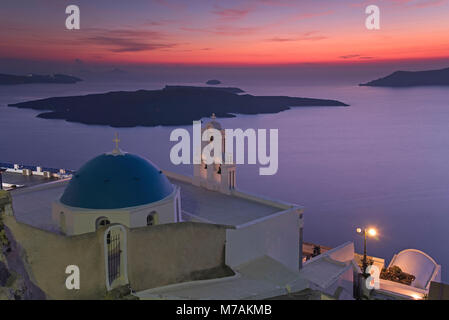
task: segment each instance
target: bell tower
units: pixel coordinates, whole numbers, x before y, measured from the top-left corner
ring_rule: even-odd
[[[195,185],[203,187],[207,189],[224,193],[229,194],[236,188],[236,167],[232,160],[232,150],[227,153],[225,139],[225,130],[221,128],[221,124],[217,121],[214,112],[211,117],[211,121],[207,122],[201,130],[201,137],[205,131],[209,129],[215,129],[221,132],[222,140],[222,163],[206,164],[203,158],[201,157],[201,164],[194,164],[194,177],[193,181]],[[210,141],[201,141],[201,151],[211,142],[213,138],[212,136]]]

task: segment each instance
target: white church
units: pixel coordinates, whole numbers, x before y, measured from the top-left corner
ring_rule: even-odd
[[[301,206],[244,192],[237,188],[236,166],[232,164],[210,165],[203,163],[195,165],[193,177],[160,170],[147,159],[120,150],[116,136],[116,146],[112,152],[99,155],[87,162],[69,178],[37,184],[11,191],[13,208],[3,217],[13,240],[26,258],[31,279],[49,298],[74,299],[81,298],[96,299],[109,290],[126,285],[140,298],[229,299],[268,298],[308,288],[319,289],[332,295],[338,287],[341,297],[352,298],[353,275],[356,270],[353,243],[348,243],[313,261],[302,269],[303,210]],[[81,290],[67,290],[63,285],[67,276],[65,270],[67,265],[78,265],[81,275]],[[213,119],[203,127],[223,130],[217,120]]]
[[[73,176],[67,184],[61,183],[62,196],[52,204],[52,217],[61,232],[67,235],[77,235],[96,231],[99,226],[116,223],[132,228],[189,221],[222,225],[230,228],[227,235],[226,260],[227,265],[234,266],[258,256],[267,255],[277,260],[293,270],[299,270],[301,261],[300,252],[302,232],[302,206],[274,200],[241,192],[236,189],[236,164],[218,164],[208,165],[203,162],[194,166],[194,178],[169,172],[164,172],[149,161],[138,156],[121,151],[116,140],[117,146],[112,152],[100,155],[84,164]],[[224,131],[214,118],[204,126],[203,130],[213,128],[223,131],[223,141],[225,138]]]

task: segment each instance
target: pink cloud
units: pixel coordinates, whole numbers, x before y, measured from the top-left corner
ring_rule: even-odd
[[[215,9],[215,10],[211,12],[217,15],[222,19],[227,20],[235,20],[240,19],[244,17],[249,14],[251,10],[247,8],[245,9],[234,9],[231,8],[227,9]]]
[[[195,32],[208,33],[217,35],[230,36],[238,36],[250,34],[257,32],[260,28],[252,27],[244,27],[222,26],[216,26],[218,27],[208,28],[197,28],[183,27],[180,29],[184,31]]]
[[[441,4],[447,3],[448,0],[392,0],[392,2],[396,5],[400,5],[408,7],[413,7],[420,8],[436,6],[443,5]]]
[[[296,20],[307,19],[311,18],[324,16],[329,15],[334,13],[334,11],[332,10],[328,10],[324,11],[316,12],[304,13],[292,16],[291,20]]]
[[[309,31],[311,32],[306,32],[296,37],[284,37],[286,38],[279,37],[275,37],[268,39],[267,40],[267,41],[276,42],[285,42],[306,41],[316,41],[328,39],[328,37],[320,35],[315,31]]]

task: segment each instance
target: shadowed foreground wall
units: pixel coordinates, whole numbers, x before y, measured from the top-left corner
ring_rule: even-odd
[[[185,222],[132,229],[128,233],[128,276],[132,289],[137,291],[180,282],[228,275],[224,257],[226,231],[225,227],[209,224]]]
[[[45,292],[48,298],[53,299],[93,299],[103,297],[106,292],[105,281],[105,269],[103,249],[103,236],[104,230],[79,236],[67,237],[38,229],[16,221],[13,217],[4,216],[4,222],[12,234],[14,239],[25,251],[24,264],[32,281]],[[65,273],[67,265],[77,265],[80,270],[80,290],[68,290],[64,284],[69,275]]]
[[[160,225],[127,230],[127,259],[128,279],[133,290],[138,291],[179,282],[226,276],[233,273],[225,265],[225,251],[226,229],[221,226],[209,224],[187,222]],[[5,224],[9,231],[11,239],[24,251],[15,250],[9,254],[13,265],[13,255],[19,254],[30,280],[40,288],[51,299],[103,299],[107,291],[105,283],[106,276],[105,271],[104,238],[105,227],[96,232],[69,237],[45,231],[16,221],[13,216],[3,216]],[[80,290],[68,290],[64,284],[68,276],[65,272],[67,265],[77,265],[80,270]],[[15,269],[24,267],[18,265],[8,267]]]

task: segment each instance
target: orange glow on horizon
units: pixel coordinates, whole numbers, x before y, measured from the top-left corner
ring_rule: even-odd
[[[25,25],[17,24],[4,12],[0,14],[0,28],[11,31],[3,32],[0,47],[0,58],[8,58],[34,60],[70,61],[77,59],[94,64],[112,63],[137,65],[157,64],[257,66],[261,65],[375,63],[394,61],[441,59],[449,57],[449,43],[446,38],[449,33],[449,21],[446,16],[449,9],[449,0],[417,7],[408,1],[382,5],[381,30],[368,31],[364,25],[365,14],[362,5],[356,6],[352,3],[343,1],[339,4],[324,0],[322,7],[303,1],[288,3],[287,7],[272,3],[253,7],[244,1],[229,1],[229,7],[244,7],[239,10],[218,10],[205,4],[193,10],[179,1],[176,10],[153,14],[152,23],[148,23],[148,17],[143,16],[140,21],[139,1],[132,7],[123,8],[120,4],[114,4],[102,13],[103,19],[90,16],[90,20],[83,20],[81,29],[75,32],[67,30],[49,13],[38,21],[31,19]],[[140,6],[146,5],[153,9],[158,7],[143,1]]]

